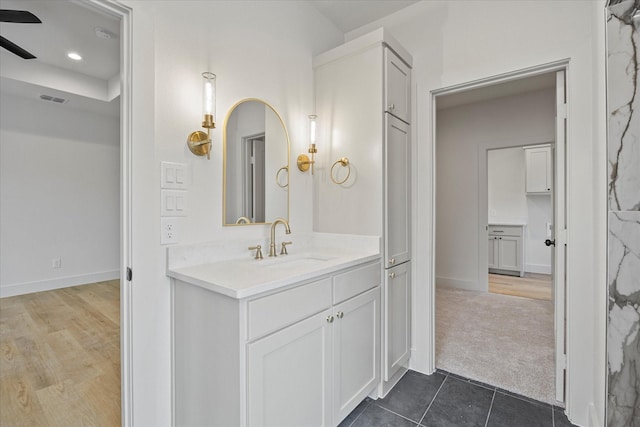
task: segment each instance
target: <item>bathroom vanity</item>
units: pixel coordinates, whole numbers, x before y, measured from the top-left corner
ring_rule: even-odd
[[[226,251],[214,246],[207,248],[170,248],[168,276],[172,278],[172,324],[174,425],[185,426],[330,426],[339,424],[366,396],[374,392],[380,381],[380,298],[381,268],[378,238],[338,237],[340,245],[330,246],[327,235],[310,237],[308,245],[296,242],[297,253],[256,260],[247,254],[239,258],[221,259]],[[199,253],[202,258],[192,265],[184,265],[190,254]],[[208,260],[202,255],[203,251],[212,253]]]

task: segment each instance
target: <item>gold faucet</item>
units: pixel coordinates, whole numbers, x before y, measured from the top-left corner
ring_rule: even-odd
[[[272,223],[270,229],[270,244],[269,257],[277,257],[276,249],[275,236],[275,232],[276,226],[280,223],[284,225],[286,234],[290,234],[291,232],[288,221],[283,218],[276,218]]]

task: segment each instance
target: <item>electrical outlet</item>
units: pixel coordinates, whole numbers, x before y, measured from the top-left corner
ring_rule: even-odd
[[[168,218],[164,217],[166,218],[161,218],[161,244],[165,245],[178,243],[179,237],[179,220],[176,218]]]
[[[61,268],[61,258],[57,257],[59,258],[53,258],[52,261],[52,268]]]

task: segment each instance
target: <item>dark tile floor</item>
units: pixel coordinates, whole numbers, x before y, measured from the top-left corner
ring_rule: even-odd
[[[384,399],[374,400],[366,398],[338,427],[389,427],[444,426],[459,427],[463,426],[502,427],[508,426],[521,427],[537,426],[546,427],[572,427],[562,408],[530,399],[501,389],[439,370],[431,375],[424,375],[410,370],[388,394]]]

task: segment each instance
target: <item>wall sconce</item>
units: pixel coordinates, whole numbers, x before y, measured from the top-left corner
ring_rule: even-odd
[[[215,111],[216,85],[216,75],[210,72],[202,72],[203,82],[203,117],[202,127],[207,129],[206,133],[202,131],[194,131],[189,135],[187,143],[190,150],[195,155],[200,156],[207,155],[207,159],[210,159],[211,144],[210,129],[216,128],[214,119]]]
[[[297,158],[297,163],[298,169],[302,172],[306,172],[311,165],[311,173],[313,176],[314,170],[314,162],[315,164],[314,156],[317,152],[316,143],[316,115],[310,115],[309,119],[310,144],[307,152],[311,154],[311,159],[305,154],[300,154]]]

